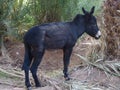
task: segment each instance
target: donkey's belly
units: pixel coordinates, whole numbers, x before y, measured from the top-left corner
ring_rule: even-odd
[[[45,41],[45,48],[48,49],[61,49],[65,46],[66,42],[66,38],[62,38],[64,37],[60,38],[56,37],[57,38],[47,38]]]

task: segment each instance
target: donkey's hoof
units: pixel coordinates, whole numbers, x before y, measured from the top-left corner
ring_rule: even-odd
[[[27,90],[32,90],[32,87],[27,87]]]
[[[65,81],[68,81],[72,79],[69,77],[65,77]]]

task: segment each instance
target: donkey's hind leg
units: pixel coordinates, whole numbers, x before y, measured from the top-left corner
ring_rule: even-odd
[[[27,88],[30,88],[31,86],[29,79],[29,69],[33,56],[32,58],[31,51],[31,47],[30,49],[29,45],[25,44],[25,53],[23,67],[22,65],[22,70],[24,70],[25,74],[25,84]]]
[[[36,87],[40,87],[41,85],[38,78],[37,74],[37,70],[40,63],[42,59],[44,53],[44,49],[38,49],[35,54],[36,54],[34,58],[33,62],[30,69],[35,82]]]

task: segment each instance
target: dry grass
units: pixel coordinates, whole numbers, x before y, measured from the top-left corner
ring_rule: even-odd
[[[107,74],[109,74],[120,77],[120,62],[116,60],[117,61],[102,61],[102,59],[98,59],[96,62],[92,62],[90,61],[86,58],[78,54],[74,54],[76,55],[82,59],[82,60],[88,64],[96,67],[102,70]]]

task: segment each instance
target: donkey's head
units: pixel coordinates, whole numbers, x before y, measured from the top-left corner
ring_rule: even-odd
[[[96,39],[99,39],[101,35],[101,32],[99,30],[95,16],[93,16],[94,11],[95,7],[94,6],[92,7],[90,12],[86,11],[83,7],[82,10],[84,14],[85,28],[85,32]]]

